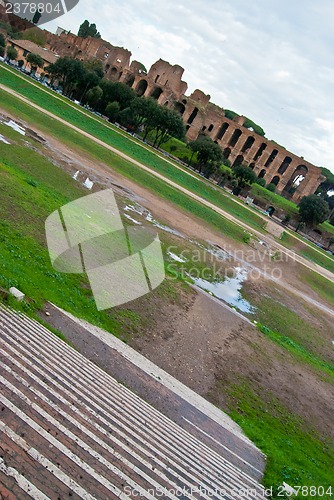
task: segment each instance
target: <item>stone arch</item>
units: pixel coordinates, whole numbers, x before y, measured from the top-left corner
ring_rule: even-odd
[[[224,159],[228,159],[231,153],[231,149],[227,147],[227,149],[226,147],[223,151],[223,157]]]
[[[236,129],[233,133],[233,134],[229,142],[229,146],[232,147],[234,147],[237,143],[239,139],[242,134],[242,131],[240,129]]]
[[[156,87],[151,93],[150,96],[154,99],[158,100],[160,96],[163,92],[163,91],[160,87]]]
[[[291,176],[284,189],[283,192],[286,195],[293,195],[295,191],[301,183],[305,178],[308,172],[308,168],[304,165],[303,166],[302,164],[297,166],[295,170]]]
[[[242,153],[247,152],[251,147],[254,143],[255,142],[255,138],[251,136],[247,138],[241,150]]]
[[[255,167],[255,162],[251,162],[249,165],[249,166],[253,171]]]
[[[135,80],[135,76],[133,75],[129,75],[124,82],[127,86],[132,87],[133,84]]]
[[[253,160],[256,162],[261,156],[266,148],[267,148],[267,144],[266,143],[262,143],[258,150],[254,156]]]
[[[110,71],[110,75],[113,76],[115,76],[117,73],[117,69],[116,67],[112,67]]]
[[[274,149],[271,153],[266,162],[264,166],[267,167],[271,164],[276,157],[278,153],[278,150],[276,149]]]
[[[140,97],[144,95],[147,89],[148,85],[147,81],[144,79],[142,80],[140,80],[137,85],[136,90],[137,95]]]
[[[244,160],[244,159],[243,155],[238,155],[233,163],[232,167],[236,167],[242,164]]]
[[[203,126],[202,128],[202,132],[204,132],[206,130],[206,126]]]
[[[188,124],[192,124],[192,123],[196,117],[198,113],[198,111],[199,111],[197,107],[195,107],[192,112],[187,121]]]
[[[165,100],[164,106],[168,106],[169,102],[168,99],[166,102]]]
[[[286,156],[282,162],[279,168],[278,169],[278,174],[284,174],[291,162],[292,162],[292,158],[288,156]]]
[[[156,83],[157,83],[160,76],[161,75],[157,75],[154,81]]]
[[[216,138],[217,140],[221,140],[224,135],[229,127],[229,124],[225,122],[221,125],[221,126],[217,134]]]
[[[179,113],[182,115],[183,115],[185,111],[185,107],[183,103],[177,102],[174,105],[174,109]]]
[[[208,128],[208,132],[211,132],[213,130],[214,126],[214,124],[210,124]]]
[[[266,170],[264,169],[262,169],[258,175],[258,178],[264,178],[265,174],[266,174]]]
[[[275,184],[273,185],[277,186],[280,180],[280,177],[277,175],[273,177],[270,183]]]

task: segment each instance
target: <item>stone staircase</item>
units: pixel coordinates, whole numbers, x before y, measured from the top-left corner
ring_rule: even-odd
[[[139,498],[261,498],[265,497],[263,488],[259,483],[260,470],[245,460],[245,467],[239,467],[225,457],[219,446],[208,446],[208,440],[200,439],[153,407],[38,323],[22,314],[0,306],[0,485],[0,498],[62,499],[69,497],[88,499]],[[251,448],[250,444],[235,433],[240,448]],[[260,453],[253,445],[251,456],[255,456]],[[253,463],[259,464],[259,456]]]

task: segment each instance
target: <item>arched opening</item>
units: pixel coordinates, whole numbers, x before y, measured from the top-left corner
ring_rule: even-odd
[[[237,143],[239,139],[242,134],[242,133],[240,129],[236,129],[233,134],[229,142],[229,146],[232,147],[234,147]]]
[[[244,160],[244,159],[243,155],[238,155],[233,163],[232,167],[236,167],[242,164]]]
[[[255,167],[255,162],[251,162],[249,165],[249,167],[253,170]]]
[[[265,167],[268,167],[273,161],[277,155],[278,154],[278,150],[276,149],[274,149],[267,160],[265,164]]]
[[[245,142],[241,150],[241,152],[245,152],[248,151],[255,141],[255,138],[253,137],[248,137]]]
[[[292,160],[292,158],[288,156],[286,156],[282,162],[278,170],[279,175],[280,174],[284,174],[290,164]]]
[[[167,101],[169,100],[165,101],[164,106],[168,106],[169,101]]]
[[[182,115],[183,115],[185,111],[185,107],[184,104],[180,103],[181,102],[176,102],[174,106],[174,109],[179,113]]]
[[[275,208],[273,206],[269,206],[266,211],[267,214],[271,217],[272,217],[275,211]]]
[[[214,126],[213,124],[210,124],[209,128],[208,126],[208,131],[211,132],[213,130]]]
[[[189,124],[193,124],[192,123],[196,117],[198,113],[199,109],[195,107],[188,119],[187,123]]]
[[[228,159],[231,153],[231,149],[229,148],[225,148],[223,151],[223,157],[224,159]]]
[[[267,144],[263,143],[262,143],[255,155],[253,159],[255,162],[260,158],[267,146]]]
[[[110,68],[110,64],[106,64],[105,67],[105,72],[107,72]]]
[[[160,87],[156,87],[151,93],[150,96],[154,99],[158,100],[163,91]]]
[[[111,72],[110,70],[110,75],[113,76],[117,74],[117,69],[116,67],[112,67]]]
[[[280,180],[280,177],[276,175],[276,176],[273,177],[271,181],[271,183],[275,185],[276,186],[277,186]]]
[[[160,76],[160,75],[157,75],[154,81],[156,84],[158,80]]]
[[[137,95],[140,97],[144,95],[147,89],[148,85],[147,81],[145,80],[140,80],[137,86],[136,91]]]
[[[301,183],[305,178],[308,171],[308,168],[304,165],[299,165],[297,167],[287,183],[283,191],[283,194],[292,196]]]
[[[203,126],[202,129],[203,133],[206,129],[206,126]]]
[[[187,132],[190,128],[190,125],[186,125],[186,130]]]
[[[221,125],[221,126],[217,134],[216,139],[220,141],[226,132],[229,126],[229,124],[225,122]]]
[[[266,170],[264,169],[262,169],[259,174],[258,177],[259,178],[264,178],[265,174],[266,174]]]
[[[134,75],[130,75],[125,81],[124,83],[131,88],[135,80],[135,76]]]
[[[184,105],[187,104],[187,100],[185,99],[183,99],[182,102]]]

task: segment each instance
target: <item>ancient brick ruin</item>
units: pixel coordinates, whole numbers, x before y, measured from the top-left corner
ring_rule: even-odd
[[[153,97],[161,104],[174,109],[181,114],[187,130],[187,140],[195,140],[200,133],[205,133],[221,146],[225,157],[234,166],[242,163],[251,167],[259,177],[263,177],[267,183],[275,183],[277,193],[290,198],[297,204],[303,195],[313,194],[324,179],[320,168],[315,166],[273,142],[244,127],[245,116],[236,116],[233,120],[226,118],[224,109],[210,102],[210,96],[197,89],[190,96],[186,96],[187,84],[182,78],[184,70],[181,66],[171,64],[160,59],[151,66],[147,74],[142,64],[136,61],[130,61],[131,52],[124,48],[112,46],[109,42],[100,39],[88,38],[84,39],[71,34],[54,35],[50,33],[47,40],[47,47],[61,56],[67,55],[84,60],[96,57],[103,62],[105,77],[110,80],[123,82],[133,88],[138,96]]]

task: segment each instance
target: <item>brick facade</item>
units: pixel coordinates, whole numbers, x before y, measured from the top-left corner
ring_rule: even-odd
[[[84,39],[72,34],[53,35],[49,32],[47,40],[47,47],[61,56],[67,55],[84,60],[96,58],[102,61],[107,79],[123,82],[132,87],[139,96],[156,98],[158,103],[177,110],[181,114],[187,130],[187,140],[195,140],[200,133],[205,133],[221,146],[225,156],[233,166],[241,163],[248,165],[268,183],[273,182],[277,186],[276,191],[298,203],[304,195],[313,194],[324,178],[319,167],[315,166],[273,142],[244,127],[245,118],[237,115],[232,121],[225,116],[224,109],[210,102],[210,96],[197,89],[190,96],[186,96],[187,84],[182,78],[185,69],[178,65],[173,65],[161,59],[152,65],[147,74],[142,64],[136,61],[130,62],[131,52],[121,47],[116,47],[101,39],[88,38]]]

